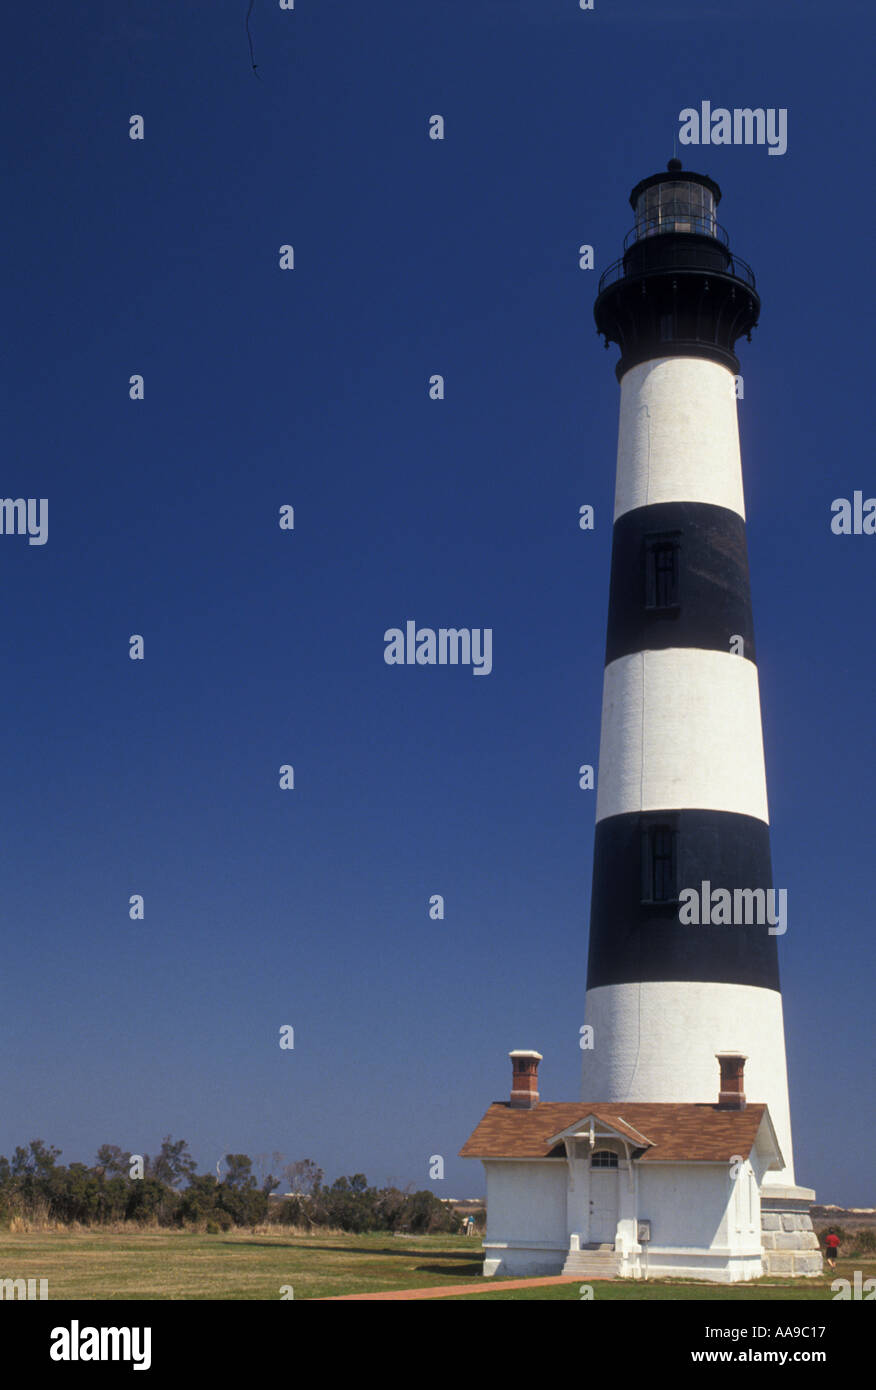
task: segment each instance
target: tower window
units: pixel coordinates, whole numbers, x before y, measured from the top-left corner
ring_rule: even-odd
[[[677,607],[679,603],[680,538],[678,533],[645,537],[645,606],[649,609],[664,609]]]
[[[673,318],[672,314],[664,314],[660,316],[660,339],[663,341],[670,341],[673,336]]]
[[[677,901],[677,831],[673,825],[665,823],[653,823],[644,825],[642,835],[642,902],[661,903]]]

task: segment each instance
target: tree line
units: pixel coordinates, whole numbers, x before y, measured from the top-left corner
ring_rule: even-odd
[[[258,1160],[258,1176],[246,1154],[226,1154],[223,1174],[199,1174],[187,1142],[166,1136],[157,1155],[137,1155],[107,1143],[98,1148],[94,1165],[58,1162],[62,1152],[38,1139],[15,1149],[11,1159],[0,1155],[0,1220],[8,1222],[16,1218],[88,1225],[129,1222],[172,1227],[205,1226],[208,1233],[270,1222],[304,1228],[330,1227],[347,1231],[407,1231],[416,1234],[460,1231],[460,1219],[429,1190],[370,1187],[362,1173],[336,1179],[329,1187],[324,1184],[324,1172],[310,1159],[283,1165],[283,1155],[273,1154],[270,1161],[280,1175],[266,1169],[265,1155]],[[285,1178],[291,1190],[283,1199],[270,1199]]]

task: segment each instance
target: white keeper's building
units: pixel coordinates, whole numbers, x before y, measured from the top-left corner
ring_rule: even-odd
[[[747,1103],[742,1089],[744,1058],[724,1054],[715,1067],[715,1103],[634,1103],[540,1102],[537,1089],[538,1052],[512,1052],[513,1073],[511,1100],[491,1105],[460,1154],[483,1161],[487,1187],[484,1273],[523,1277],[563,1273],[585,1276],[684,1277],[727,1283],[755,1278],[768,1271],[813,1276],[821,1272],[821,1258],[805,1198],[798,1210],[788,1210],[786,1196],[774,1211],[766,1176],[783,1170],[784,1161],[766,1104]]]

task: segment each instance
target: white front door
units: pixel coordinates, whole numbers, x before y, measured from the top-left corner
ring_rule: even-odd
[[[589,1158],[580,1158],[576,1156],[570,1160],[569,1183],[567,1198],[567,1222],[569,1232],[578,1234],[581,1241],[587,1242],[590,1212],[589,1203]]]
[[[615,1243],[618,1218],[618,1169],[590,1169],[590,1241],[596,1243]]]

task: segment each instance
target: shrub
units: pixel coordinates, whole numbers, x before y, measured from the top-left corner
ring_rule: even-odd
[[[310,1204],[304,1197],[290,1196],[271,1202],[268,1209],[269,1217],[273,1223],[288,1226],[312,1228],[313,1224],[310,1214]]]

